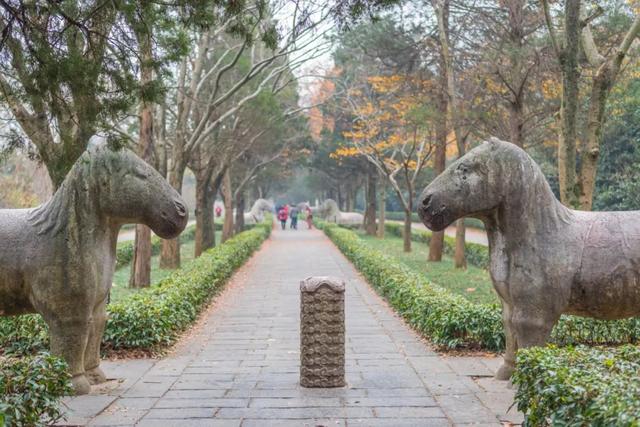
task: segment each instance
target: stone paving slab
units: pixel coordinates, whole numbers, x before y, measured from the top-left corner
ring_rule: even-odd
[[[522,422],[522,416],[510,408],[514,392],[491,377],[499,365],[500,358],[451,357],[438,354],[399,319],[325,236],[317,230],[277,230],[256,255],[236,274],[227,288],[203,316],[199,323],[166,359],[104,362],[105,372],[113,381],[93,390],[90,395],[68,398],[67,425],[214,426],[394,426],[500,425],[501,421]],[[306,389],[299,386],[299,281],[312,275],[330,275],[342,278],[346,281],[346,387],[333,389]]]

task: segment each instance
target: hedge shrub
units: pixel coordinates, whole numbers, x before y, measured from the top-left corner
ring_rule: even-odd
[[[6,358],[0,357],[0,426],[36,426],[53,424],[62,417],[59,402],[60,397],[71,392],[70,378],[65,361],[45,353],[17,358]]]
[[[435,344],[449,348],[472,347],[479,347],[491,350],[503,350],[505,341],[501,316],[501,307],[497,304],[475,304],[465,299],[429,282],[424,276],[392,257],[370,248],[353,231],[331,224],[321,224],[329,237],[365,277],[413,327],[431,339]],[[572,316],[562,316],[552,333],[551,340],[560,345],[580,343],[589,344],[620,344],[639,341],[640,336],[640,319],[636,318],[617,321],[603,321]]]
[[[119,349],[132,348],[151,349],[158,346],[171,344],[180,332],[193,323],[204,306],[222,287],[235,270],[242,265],[270,234],[271,223],[259,225],[250,230],[241,233],[224,243],[207,251],[154,286],[130,295],[119,301],[108,306],[109,319],[106,326],[103,343],[108,348]]]
[[[323,227],[328,236],[376,289],[412,326],[432,340],[435,344],[451,348],[467,346],[483,347],[497,351],[505,347],[499,306],[495,305],[483,305],[473,304],[461,296],[453,294],[444,289],[432,284],[419,273],[412,270],[392,257],[367,247],[357,235],[351,231],[326,223]]]
[[[205,252],[198,258],[188,263],[157,284],[126,296],[121,300],[107,306],[108,319],[103,340],[103,347],[114,349],[131,348],[148,349],[173,342],[178,333],[189,325],[195,318],[204,304],[221,288],[233,271],[243,264],[269,234],[271,229],[271,222],[256,226]],[[48,348],[48,329],[40,315],[31,314],[20,316],[0,318],[0,354],[29,354]]]
[[[552,346],[545,348],[534,348],[518,351],[517,369],[512,379],[517,388],[515,399],[519,410],[525,414],[527,426],[549,425],[558,426],[640,426],[640,349],[632,344],[615,348],[592,348],[581,346],[560,349]]]

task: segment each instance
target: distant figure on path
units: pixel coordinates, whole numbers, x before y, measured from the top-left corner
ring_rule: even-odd
[[[298,210],[296,207],[292,207],[290,213],[289,212],[289,216],[291,219],[290,227],[291,229],[295,229],[297,230]]]
[[[288,217],[287,211],[284,207],[280,209],[278,213],[278,218],[281,223],[282,230],[285,230],[286,226],[287,217]]]
[[[220,217],[222,212],[222,208],[218,205],[215,209],[215,213],[216,217]]]
[[[306,220],[308,225],[308,229],[312,229],[313,227],[313,215],[310,207],[308,206],[307,205],[306,211],[307,215],[306,216]]]

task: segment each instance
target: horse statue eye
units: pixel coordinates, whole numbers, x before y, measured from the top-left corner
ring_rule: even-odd
[[[146,179],[148,178],[148,174],[143,170],[142,169],[134,168],[133,171],[133,175],[140,179]]]

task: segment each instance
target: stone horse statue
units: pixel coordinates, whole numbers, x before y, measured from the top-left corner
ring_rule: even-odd
[[[316,213],[327,221],[345,225],[361,225],[364,221],[364,217],[362,214],[355,212],[341,212],[337,203],[332,199],[326,199],[320,206],[314,214]]]
[[[244,219],[246,224],[256,224],[262,222],[264,219],[264,214],[268,212],[274,212],[274,205],[272,201],[264,199],[257,199],[254,203],[249,213],[244,213]]]
[[[128,223],[141,223],[147,225],[161,238],[175,238],[184,228],[188,219],[187,209],[180,196],[159,173],[129,150],[113,150],[105,142],[90,146],[79,158],[60,187],[47,203],[32,209],[0,210],[0,315],[9,316],[36,312],[41,314],[49,327],[52,353],[62,356],[68,362],[76,394],[84,394],[90,392],[90,385],[107,380],[100,368],[100,345],[106,321],[106,305],[114,274],[117,237],[121,226]]]
[[[501,300],[506,342],[504,363],[496,375],[497,379],[509,379],[515,367],[515,353],[520,348],[544,345],[555,324],[563,313],[608,320],[619,319],[640,315],[640,212],[588,212],[569,209],[556,199],[538,165],[521,149],[510,143],[492,139],[472,150],[452,164],[423,191],[419,201],[419,215],[426,226],[435,231],[442,230],[457,219],[468,216],[481,219],[485,224],[488,236],[491,261],[490,272],[495,289]]]

